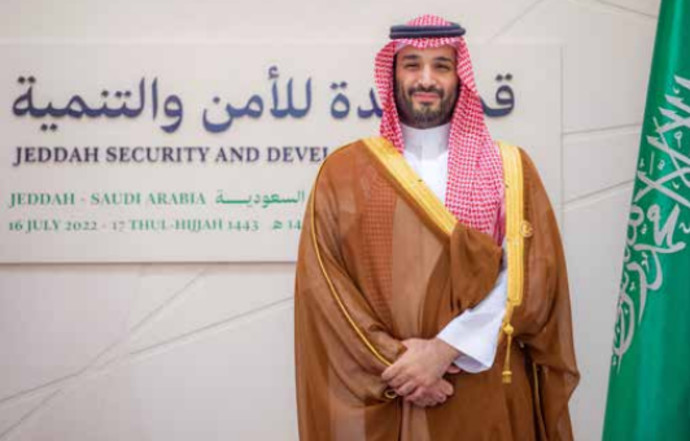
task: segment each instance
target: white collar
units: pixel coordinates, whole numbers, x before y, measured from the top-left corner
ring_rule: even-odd
[[[410,153],[421,159],[426,159],[435,158],[447,151],[448,147],[449,132],[450,128],[450,123],[427,129],[418,129],[407,126],[401,123],[402,132],[406,153]]]

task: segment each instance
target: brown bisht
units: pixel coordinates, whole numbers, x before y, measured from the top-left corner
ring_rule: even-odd
[[[400,153],[382,137],[352,143],[334,152],[322,166],[313,189],[303,225],[297,268],[295,300],[295,341],[299,430],[301,441],[325,441],[566,440],[573,439],[567,403],[578,379],[573,347],[567,278],[562,247],[553,211],[531,160],[515,147],[502,146],[506,185],[507,221],[508,303],[495,362],[490,370],[477,374],[446,375],[456,390],[446,402],[436,407],[420,408],[405,402],[391,391],[379,376],[405,349],[400,341],[414,337],[432,339],[452,318],[480,302],[494,286],[499,270],[502,250],[489,236],[459,224],[411,169]]]

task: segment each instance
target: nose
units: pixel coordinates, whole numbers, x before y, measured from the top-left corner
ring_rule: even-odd
[[[435,78],[434,78],[431,66],[426,65],[421,69],[421,74],[419,78],[419,82],[421,86],[426,87],[431,86],[435,84]]]

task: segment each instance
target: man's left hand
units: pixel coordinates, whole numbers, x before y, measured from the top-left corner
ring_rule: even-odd
[[[429,388],[441,378],[448,370],[454,360],[459,356],[461,352],[439,339],[435,338],[430,340],[420,339],[409,339],[402,342],[407,349],[398,360],[384,371],[381,378],[391,386],[402,397],[414,392],[419,387]]]

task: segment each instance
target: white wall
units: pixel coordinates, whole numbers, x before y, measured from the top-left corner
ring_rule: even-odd
[[[0,440],[292,440],[296,438],[292,352],[292,264],[124,265],[91,265],[70,266],[0,265]],[[388,26],[428,11],[458,20],[468,28],[474,41],[554,41],[563,44],[563,102],[562,201],[563,231],[570,273],[577,353],[583,379],[571,404],[577,440],[599,440],[603,421],[611,343],[626,220],[659,0],[429,0],[423,9],[419,0],[374,3],[360,0],[334,3],[314,0],[247,2],[171,0],[162,1],[4,0],[0,6],[0,40],[35,41],[245,40],[256,36],[295,40],[385,40]]]

